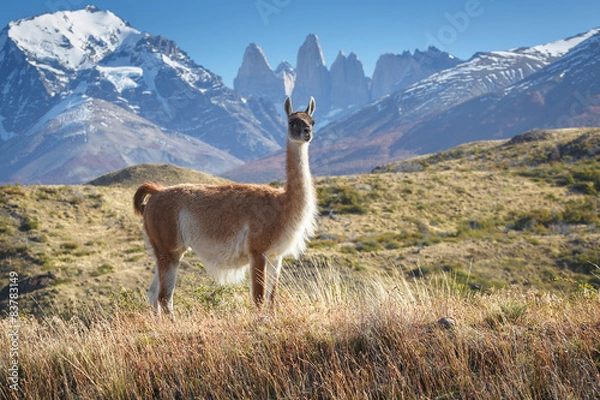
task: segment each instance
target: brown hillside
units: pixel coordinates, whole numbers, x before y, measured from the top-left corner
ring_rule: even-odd
[[[151,181],[167,186],[185,183],[219,184],[228,182],[226,179],[217,177],[212,175],[170,164],[139,164],[110,173],[101,176],[89,182],[90,185],[97,186],[109,186],[136,187],[146,182]]]

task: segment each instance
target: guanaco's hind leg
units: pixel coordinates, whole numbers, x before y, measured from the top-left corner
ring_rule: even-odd
[[[266,301],[270,309],[273,310],[276,304],[275,300],[278,287],[278,283],[282,265],[282,257],[278,257],[274,259],[269,259],[266,268]]]
[[[260,308],[264,301],[265,287],[266,257],[261,253],[256,252],[252,252],[251,255],[250,272],[251,270],[251,291],[254,302],[256,306]]]
[[[162,254],[155,250],[156,258],[156,267],[154,279],[149,291],[150,299],[150,303],[156,308],[157,312],[163,311],[167,314],[172,315],[173,311],[173,295],[176,283],[179,261],[182,254]]]
[[[253,252],[251,255],[251,286],[253,299],[256,306],[260,308],[263,304],[267,304],[271,310],[275,305],[275,298],[277,290],[278,282],[282,264],[282,258],[280,257],[269,259],[262,253]]]
[[[159,311],[158,306],[158,291],[159,279],[158,266],[156,262],[155,265],[155,270],[154,277],[150,286],[148,293],[149,302],[151,306],[154,310],[158,312]]]

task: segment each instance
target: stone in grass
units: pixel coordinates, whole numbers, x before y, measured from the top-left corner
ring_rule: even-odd
[[[439,326],[445,329],[450,329],[455,327],[456,325],[456,323],[454,319],[450,317],[441,317],[437,322],[438,326]]]

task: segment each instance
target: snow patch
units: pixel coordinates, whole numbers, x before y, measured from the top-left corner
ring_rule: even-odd
[[[74,123],[83,123],[89,120],[93,113],[93,100],[86,96],[70,96],[52,108],[29,130],[29,134],[41,131],[46,126],[50,124],[57,127],[63,126]],[[59,130],[59,128],[54,130]]]
[[[587,32],[570,38],[564,39],[549,43],[541,45],[535,46],[525,50],[524,52],[529,53],[537,52],[553,57],[557,58],[563,56],[573,48],[589,38],[594,35],[600,33],[600,28],[596,28],[591,30]]]
[[[132,35],[141,36],[140,32],[129,26],[125,21],[108,11],[100,11],[92,12],[87,9],[82,10],[59,12],[51,14],[45,14],[32,18],[14,21],[9,24],[8,35],[27,55],[38,60],[43,60],[52,66],[57,64],[68,70],[78,70],[90,67],[112,52],[127,38]]]
[[[10,132],[4,129],[4,117],[0,116],[0,141],[6,141],[10,139],[16,135],[14,132]]]
[[[97,69],[103,78],[107,80],[113,84],[119,93],[124,92],[122,90],[133,89],[139,86],[134,79],[139,78],[143,76],[143,71],[141,67],[127,66],[118,67],[96,66]]]

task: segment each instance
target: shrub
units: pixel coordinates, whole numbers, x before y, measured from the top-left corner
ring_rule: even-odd
[[[100,266],[95,270],[90,273],[91,276],[95,277],[103,275],[108,273],[113,272],[114,268],[115,267],[110,264],[106,263]]]
[[[7,219],[0,219],[0,233],[2,233],[11,234],[13,231],[13,226],[11,222]]]
[[[381,249],[381,247],[378,242],[373,239],[366,239],[356,243],[355,246],[356,250],[360,251],[361,252],[369,252],[376,251]]]
[[[315,249],[323,249],[332,248],[336,246],[337,242],[330,239],[326,239],[322,240],[313,240],[309,243],[309,247]]]
[[[598,215],[600,211],[597,199],[587,199],[578,201],[576,200],[570,201],[565,204],[565,208],[562,214],[562,218],[565,223],[572,224],[588,224],[600,222]]]
[[[66,251],[69,252],[78,248],[79,246],[77,243],[73,242],[66,242],[61,245],[61,248]]]
[[[598,271],[598,265],[600,265],[600,250],[577,246],[568,253],[557,259],[558,266],[563,266],[575,272],[588,274],[592,274],[592,272]]]
[[[598,193],[597,190],[594,185],[586,182],[579,182],[570,186],[571,190],[575,192],[583,194],[594,195]]]
[[[559,222],[559,218],[557,218],[557,215],[553,213],[546,209],[535,209],[527,212],[514,215],[515,219],[513,225],[514,229],[522,231],[527,230],[532,230],[541,227],[547,228],[554,223]]]
[[[339,186],[326,186],[317,188],[318,204],[322,213],[327,213],[331,211],[340,214],[365,214],[368,210],[365,204],[367,202],[367,198],[357,190],[350,187],[341,185]]]
[[[39,221],[36,218],[32,217],[26,217],[22,222],[19,229],[24,232],[26,232],[32,230],[38,229],[39,225]]]
[[[342,246],[340,250],[340,253],[345,254],[354,254],[358,251],[353,247],[349,246]]]
[[[384,246],[385,249],[390,250],[402,248],[402,244],[400,242],[402,239],[401,235],[394,233],[390,232],[386,232],[375,236],[375,240],[379,243]]]
[[[0,187],[0,190],[5,194],[11,196],[25,196],[25,192],[23,187],[19,185],[8,185]]]

